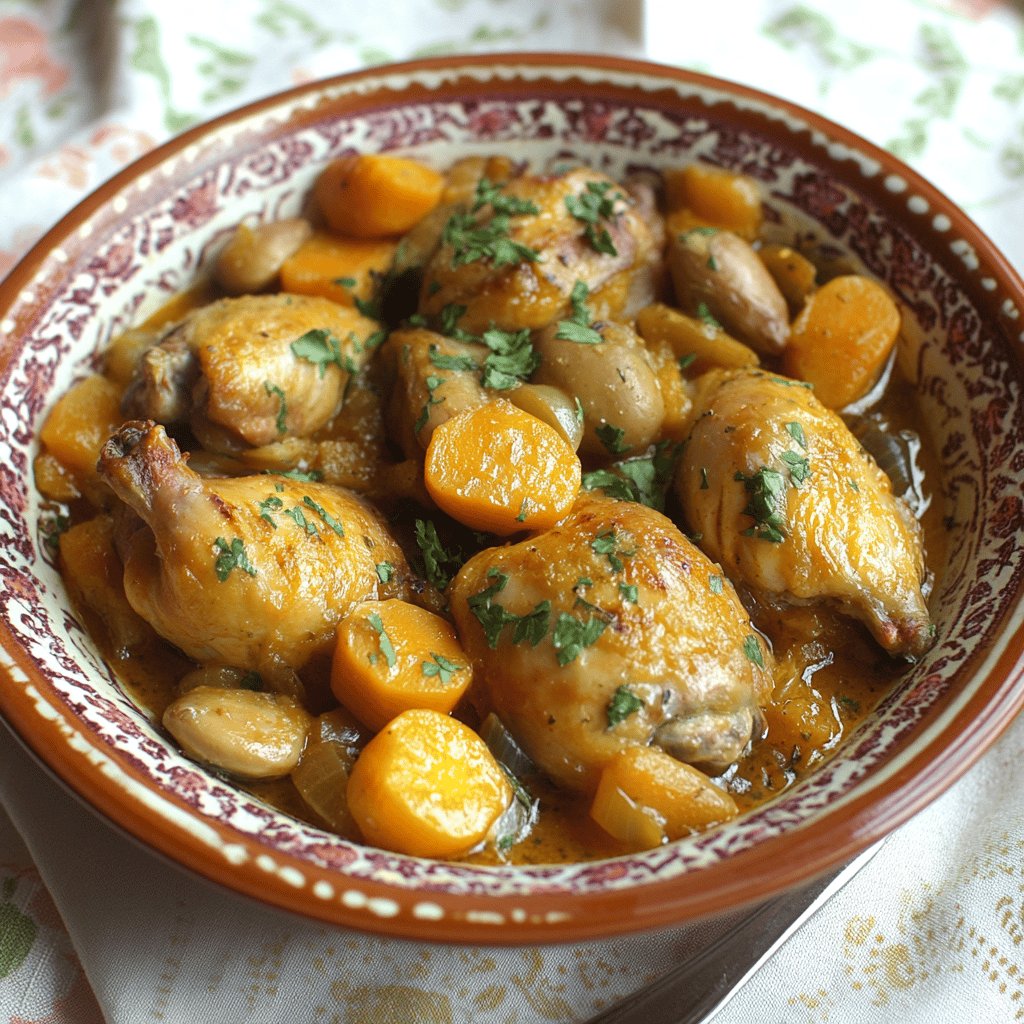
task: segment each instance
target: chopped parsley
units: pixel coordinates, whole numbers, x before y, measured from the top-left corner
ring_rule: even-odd
[[[603,339],[599,332],[591,326],[591,315],[586,303],[589,293],[588,287],[584,281],[578,279],[574,284],[570,297],[573,313],[570,319],[558,321],[556,338],[580,344],[594,345],[603,343]]]
[[[625,435],[625,429],[609,423],[605,423],[595,429],[595,433],[608,452],[614,455],[622,454],[630,449],[629,445],[623,443]]]
[[[655,447],[652,454],[618,462],[608,469],[600,469],[583,474],[582,485],[585,490],[602,489],[607,496],[640,503],[662,512],[665,506],[665,495],[672,478],[681,446],[669,441],[661,441]]]
[[[638,604],[638,586],[634,584],[619,583],[619,592],[624,601],[633,604]]]
[[[623,551],[618,548],[618,540],[615,530],[611,529],[597,536],[591,543],[591,549],[597,554],[606,556],[612,569],[617,572],[622,571],[624,565],[619,556],[629,557],[635,554],[635,550]]]
[[[232,570],[238,569],[252,576],[256,575],[257,571],[250,561],[245,550],[244,543],[240,538],[235,538],[229,543],[222,537],[217,537],[214,542],[215,549],[218,553],[215,562],[215,572],[219,581],[223,582],[227,580]]]
[[[276,427],[278,435],[284,435],[287,431],[287,424],[286,420],[287,412],[287,401],[285,392],[277,385],[268,380],[264,381],[264,389],[268,396],[276,396],[279,401],[279,407],[276,419]]]
[[[859,493],[860,489],[856,481],[852,478],[848,478],[848,483],[851,489]]]
[[[806,450],[807,446],[806,437],[802,426],[798,421],[785,422],[785,429],[789,434],[798,444],[802,449]]]
[[[709,575],[709,587],[713,594],[720,595],[723,593],[723,577],[716,574]]]
[[[492,183],[487,177],[481,177],[477,185],[471,212],[476,213],[486,205],[490,205],[495,214],[506,215],[535,215],[540,212],[539,208],[530,200],[510,195],[502,191],[506,183]]]
[[[475,341],[479,339],[458,327],[458,322],[466,312],[468,307],[455,303],[448,303],[441,310],[439,315],[440,325],[440,333],[461,341]]]
[[[444,397],[439,399],[434,397],[434,392],[441,384],[445,383],[446,378],[435,375],[431,375],[426,378],[425,383],[428,390],[428,399],[421,409],[420,413],[414,425],[414,433],[418,435],[428,421],[430,410],[433,406],[441,404],[445,401]]]
[[[744,640],[744,653],[749,661],[761,668],[765,668],[765,664],[758,638],[752,634],[748,634]]]
[[[783,462],[785,462],[789,470],[790,478],[794,486],[798,486],[808,479],[811,475],[811,471],[808,458],[791,451],[783,451],[780,456]]]
[[[618,252],[607,228],[600,225],[602,219],[609,220],[616,217],[615,202],[623,198],[620,192],[610,196],[608,192],[613,186],[611,182],[588,181],[584,191],[577,195],[566,196],[564,202],[569,214],[586,225],[584,233],[585,238],[596,252],[617,257]]]
[[[430,661],[422,661],[421,670],[423,676],[429,678],[438,677],[444,686],[450,685],[453,675],[466,667],[456,664],[444,656],[435,652],[430,652]]]
[[[441,353],[437,344],[431,344],[428,349],[428,356],[432,364],[437,368],[442,370],[465,371],[474,371],[479,368],[475,359],[469,355],[453,355]]]
[[[781,543],[785,538],[782,528],[785,521],[781,511],[786,486],[785,479],[779,471],[764,466],[749,477],[741,472],[735,472],[734,479],[743,483],[750,498],[742,514],[751,516],[755,524],[743,532],[745,536],[753,536],[775,543]]]
[[[483,386],[497,390],[508,390],[527,380],[540,364],[540,357],[536,352],[530,340],[530,330],[526,328],[517,332],[510,332],[492,328],[484,332],[481,340],[490,350],[490,354],[485,358],[482,379]]]
[[[351,290],[357,286],[357,280],[353,277],[341,277],[333,279],[332,283],[341,287]]]
[[[273,518],[271,513],[279,510],[284,506],[282,501],[277,495],[272,495],[257,504],[260,511],[260,517],[270,524],[276,530],[277,524]]]
[[[314,501],[308,496],[303,496],[303,504],[308,508],[315,512],[323,521],[328,526],[339,536],[344,536],[344,530],[341,524],[329,513],[320,505]]]
[[[392,642],[384,626],[380,615],[374,612],[367,615],[367,620],[371,626],[378,634],[380,653],[384,656],[388,669],[393,668],[397,662],[397,656]]]
[[[448,551],[441,542],[434,523],[430,520],[416,519],[414,530],[414,536],[423,559],[425,575],[429,582],[442,591],[447,587],[451,579],[464,562],[461,551],[457,549]]]
[[[321,379],[329,365],[336,365],[343,369],[348,369],[351,362],[347,363],[341,352],[341,343],[329,330],[316,328],[308,331],[290,345],[291,349],[296,358],[304,360],[318,366]]]
[[[493,567],[488,571],[488,577],[494,579],[493,583],[467,600],[468,606],[480,624],[489,647],[495,650],[506,625],[514,625],[512,644],[527,642],[535,648],[546,636],[550,621],[550,601],[539,602],[530,613],[520,616],[511,613],[500,604],[494,603],[493,598],[504,589],[510,578]]]
[[[861,706],[859,701],[846,695],[838,695],[838,703],[844,708],[854,713],[859,713]]]
[[[385,584],[390,583],[395,574],[395,567],[389,562],[376,563],[375,570],[380,583]]]
[[[712,328],[717,331],[721,331],[723,329],[721,324],[713,315],[706,302],[701,301],[697,307],[697,317],[707,326]]]
[[[442,233],[442,242],[452,248],[452,269],[474,262],[488,259],[495,268],[527,262],[537,262],[542,258],[537,251],[510,237],[510,216],[539,213],[538,208],[532,202],[503,194],[500,187],[483,178],[478,182],[474,204],[469,212],[456,211],[449,219]],[[476,214],[489,204],[493,212],[490,219],[483,222],[477,220]]]
[[[308,536],[318,535],[318,531],[316,525],[307,518],[303,510],[299,505],[292,508],[283,510],[283,514],[292,519],[296,525],[305,530]]]
[[[644,701],[629,690],[628,686],[620,685],[615,691],[606,708],[608,724],[608,729],[612,729],[644,706]]]
[[[556,650],[558,664],[563,667],[573,661],[586,648],[593,645],[600,638],[608,624],[606,620],[592,615],[584,621],[566,613],[561,613],[556,621],[552,636],[552,643]]]
[[[697,357],[697,353],[688,353],[678,358],[678,365],[681,371],[685,371],[689,366],[693,364]]]

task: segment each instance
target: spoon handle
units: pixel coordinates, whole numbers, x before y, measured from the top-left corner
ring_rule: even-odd
[[[840,869],[821,876],[806,886],[774,897],[757,906],[735,927],[711,943],[690,959],[673,967],[647,987],[587,1020],[584,1024],[707,1024],[778,949],[867,863],[881,847],[884,840],[870,847]]]

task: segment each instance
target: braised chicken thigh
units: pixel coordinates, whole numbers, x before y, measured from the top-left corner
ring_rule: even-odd
[[[453,583],[451,609],[464,644],[486,685],[488,698],[517,741],[545,772],[570,789],[593,791],[603,767],[623,748],[653,743],[683,762],[722,769],[739,756],[754,732],[758,705],[770,693],[772,659],[727,579],[667,518],[643,505],[585,496],[559,526],[509,547],[486,549],[466,563]]]
[[[864,622],[885,651],[916,658],[930,646],[933,634],[923,592],[926,576],[920,526],[904,502],[894,497],[890,481],[835,414],[823,407],[806,384],[757,370],[711,372],[700,380],[695,405],[696,419],[678,469],[676,489],[690,529],[701,535],[701,547],[724,566],[727,573],[762,597],[798,602],[827,601]]]
[[[477,335],[493,326],[503,330],[538,329],[569,312],[573,287],[581,280],[594,298],[594,309],[600,316],[620,315],[627,303],[634,276],[648,276],[657,253],[650,228],[627,190],[597,171],[579,168],[558,176],[521,175],[500,186],[481,180],[474,203],[448,220],[438,248],[424,268],[419,311],[427,317],[438,317],[447,305],[465,307],[458,326]]]
[[[193,311],[141,357],[123,403],[127,415],[155,420],[165,425],[189,423],[208,449],[231,452],[241,446],[259,446],[288,437],[305,436],[326,424],[339,410],[349,377],[369,358],[378,324],[352,309],[321,298],[278,294],[224,299]]]
[[[117,495],[142,521],[122,546],[125,591],[130,603],[159,633],[195,660],[259,671],[271,679],[281,669],[299,669],[315,654],[330,649],[338,620],[359,600],[401,593],[409,574],[404,557],[378,515],[357,497],[341,489],[272,475],[207,480],[192,471],[160,425],[137,421],[126,423],[103,447],[99,470]],[[375,568],[383,562],[393,567],[392,584],[384,587]]]

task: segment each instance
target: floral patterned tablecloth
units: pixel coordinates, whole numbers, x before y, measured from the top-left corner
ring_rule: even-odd
[[[1024,267],[1024,8],[1018,0],[816,0],[724,0],[698,8],[672,0],[565,0],[385,0],[357,5],[281,0],[198,4],[195,0],[0,0],[0,276],[76,200],[134,157],[198,120],[294,83],[388,60],[461,51],[525,49],[583,50],[638,55],[747,82],[811,107],[900,154],[965,208],[1019,267]],[[589,945],[528,949],[483,949],[407,944],[314,925],[249,903],[181,872],[119,835],[71,798],[2,733],[0,750],[0,1018],[19,1024],[324,1021],[345,1024],[578,1021],[659,973],[724,926],[724,922]],[[718,1018],[724,1024],[837,1024],[1024,1020],[1024,723],[1020,723],[950,792],[890,838],[882,853],[747,986]]]

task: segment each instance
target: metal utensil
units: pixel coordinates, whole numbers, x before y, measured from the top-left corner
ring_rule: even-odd
[[[874,857],[885,840],[869,848],[840,869],[817,878],[807,886],[781,894],[759,905],[734,927],[709,944],[696,955],[672,968],[647,987],[588,1020],[585,1024],[708,1024],[739,990],[775,953],[785,942]]]

